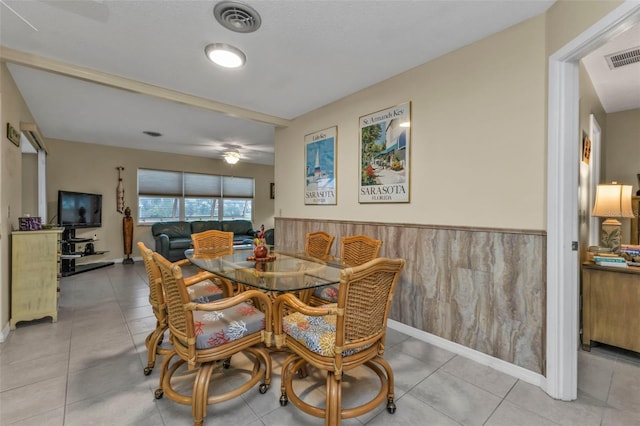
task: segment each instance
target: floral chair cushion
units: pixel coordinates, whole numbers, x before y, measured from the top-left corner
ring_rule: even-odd
[[[193,315],[196,337],[196,349],[206,349],[216,347],[231,341],[237,340],[247,335],[255,333],[265,329],[265,315],[259,309],[248,303],[244,302],[240,304],[220,311],[194,311]]]
[[[223,296],[223,291],[213,281],[209,280],[205,280],[198,283],[187,287],[188,294],[191,301],[198,303],[206,303],[215,301],[221,299]]]
[[[313,316],[309,316],[296,312],[283,318],[283,330],[287,335],[301,343],[311,351],[322,356],[332,357],[335,356],[336,316],[337,315]],[[359,348],[343,351],[342,356],[349,356],[369,347],[370,345]]]
[[[335,284],[327,286],[321,287],[317,287],[314,291],[313,295],[318,298],[325,300],[332,303],[336,303],[338,299],[338,294],[339,284]]]

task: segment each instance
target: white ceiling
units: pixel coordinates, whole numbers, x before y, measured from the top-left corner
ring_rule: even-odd
[[[240,150],[242,161],[273,165],[274,154],[273,139],[275,126],[369,86],[544,12],[554,1],[523,1],[340,0],[246,0],[262,17],[262,26],[253,34],[236,33],[222,27],[212,15],[216,1],[130,1],[124,0],[44,1],[0,0],[0,42],[9,70],[44,136],[50,138],[218,158],[229,148]],[[205,45],[215,42],[229,43],[245,51],[248,63],[240,70],[224,70],[208,62],[204,54]],[[147,129],[164,134],[154,139],[141,133]],[[107,85],[94,83],[98,79]]]
[[[611,69],[605,57],[632,48],[640,48],[640,25],[635,25],[604,45],[598,48],[583,58],[583,64],[592,81],[597,94],[606,112],[611,113],[632,109],[640,108],[640,62],[635,63],[617,68]]]

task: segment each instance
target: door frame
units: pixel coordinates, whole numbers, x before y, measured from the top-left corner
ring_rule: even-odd
[[[579,150],[576,145],[580,142],[579,125],[579,59],[640,21],[640,3],[628,0],[549,57],[548,110],[547,213],[547,278],[546,377],[545,390],[552,398],[570,401],[577,398],[577,351],[579,344],[579,268],[577,244],[578,238],[578,184]]]
[[[594,114],[590,114],[589,129],[589,137],[591,141],[591,155],[589,183],[588,206],[589,212],[592,205],[594,207],[597,186],[600,182],[601,176],[601,165],[602,161],[601,138],[602,133],[601,128]],[[589,222],[589,226],[588,245],[599,245],[600,237],[599,217],[592,216]]]

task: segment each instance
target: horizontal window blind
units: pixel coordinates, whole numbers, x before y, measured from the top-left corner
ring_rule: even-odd
[[[234,177],[225,176],[223,177],[222,194],[223,198],[254,198],[254,179],[250,178]]]
[[[181,197],[183,193],[183,173],[179,172],[139,169],[138,172],[138,195],[155,196],[161,195]]]
[[[180,172],[143,169],[138,169],[138,194],[146,196],[158,196],[197,197],[254,198],[254,178],[225,176]]]
[[[184,193],[185,197],[221,197],[221,176],[189,173],[184,173]]]

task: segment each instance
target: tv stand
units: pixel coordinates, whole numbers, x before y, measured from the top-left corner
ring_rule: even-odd
[[[85,251],[76,251],[76,244],[83,243],[92,243],[95,241],[90,238],[76,238],[75,232],[76,232],[75,228],[65,228],[62,235],[61,273],[62,277],[70,276],[109,266],[114,265],[114,262],[101,262],[82,264],[76,265],[76,259],[87,256],[96,255],[101,255],[107,253],[107,251],[95,251],[88,253]]]

